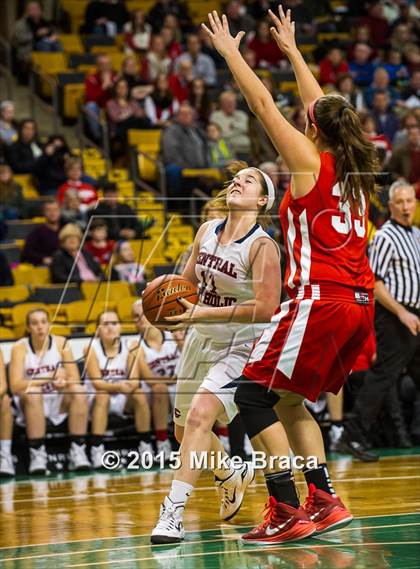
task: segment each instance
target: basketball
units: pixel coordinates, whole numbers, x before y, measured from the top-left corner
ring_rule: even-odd
[[[152,324],[169,324],[163,319],[166,317],[180,315],[185,312],[185,308],[176,300],[181,297],[195,305],[198,301],[197,287],[187,279],[175,274],[171,274],[158,277],[148,284],[142,295],[142,303],[145,316]]]

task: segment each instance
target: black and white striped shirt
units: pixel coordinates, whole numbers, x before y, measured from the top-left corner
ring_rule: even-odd
[[[416,227],[405,227],[394,220],[388,220],[376,233],[372,242],[369,253],[370,265],[377,279],[382,280],[394,299],[405,306],[420,309],[420,230]]]

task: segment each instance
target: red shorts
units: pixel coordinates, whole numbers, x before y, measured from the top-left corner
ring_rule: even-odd
[[[356,290],[342,286],[328,285],[308,285],[299,289],[295,298],[283,303],[278,311],[273,317],[270,325],[255,344],[243,373],[248,378],[273,389],[282,389],[297,393],[314,402],[321,392],[338,392],[346,381],[354,363],[372,330],[374,309],[372,292]]]

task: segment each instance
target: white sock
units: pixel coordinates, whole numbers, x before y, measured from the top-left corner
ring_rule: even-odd
[[[193,489],[193,486],[187,483],[177,480],[173,480],[168,498],[175,504],[185,506],[186,503]]]
[[[0,450],[5,453],[7,454],[11,454],[11,450],[12,442],[11,440],[0,440]]]

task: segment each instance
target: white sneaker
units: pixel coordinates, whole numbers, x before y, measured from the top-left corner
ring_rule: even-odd
[[[48,458],[45,445],[43,445],[37,449],[33,448],[29,448],[30,454],[29,474],[45,474],[47,469],[47,464]]]
[[[182,521],[182,517],[184,508],[183,505],[177,505],[170,500],[169,497],[165,497],[164,501],[161,505],[160,512],[160,516],[157,524],[153,530],[151,536],[151,543],[156,544],[177,543],[184,539],[185,535],[185,532]]]
[[[86,444],[80,445],[72,441],[69,452],[69,470],[76,471],[83,470],[87,470],[91,468],[91,464],[88,458],[86,451]]]
[[[15,476],[15,468],[12,455],[10,452],[0,451],[0,476]]]
[[[95,469],[99,469],[103,468],[103,466],[102,459],[105,451],[105,447],[104,444],[100,444],[100,445],[91,447],[91,463],[93,468]]]
[[[218,437],[224,449],[227,454],[230,454],[230,440],[228,436],[220,435]]]
[[[240,469],[235,469],[233,473],[225,480],[221,480],[216,477],[216,486],[221,502],[220,510],[219,514],[221,519],[227,521],[234,517],[238,512],[242,504],[246,488],[253,481],[255,474],[252,464],[245,461]]]
[[[329,451],[333,452],[337,451],[337,445],[340,438],[344,431],[344,427],[343,426],[335,425],[331,425],[330,429],[329,430],[328,435],[330,443],[329,447]]]
[[[138,447],[138,451],[140,456],[140,464],[145,465],[146,469],[154,463],[155,453],[152,444],[141,440]],[[142,459],[143,456],[143,461]]]
[[[172,447],[170,442],[168,438],[164,441],[157,441],[156,444],[157,450],[156,455],[158,455],[162,453],[164,458],[164,462],[165,462],[169,461],[172,450]],[[160,462],[160,460],[155,458],[155,462]]]

